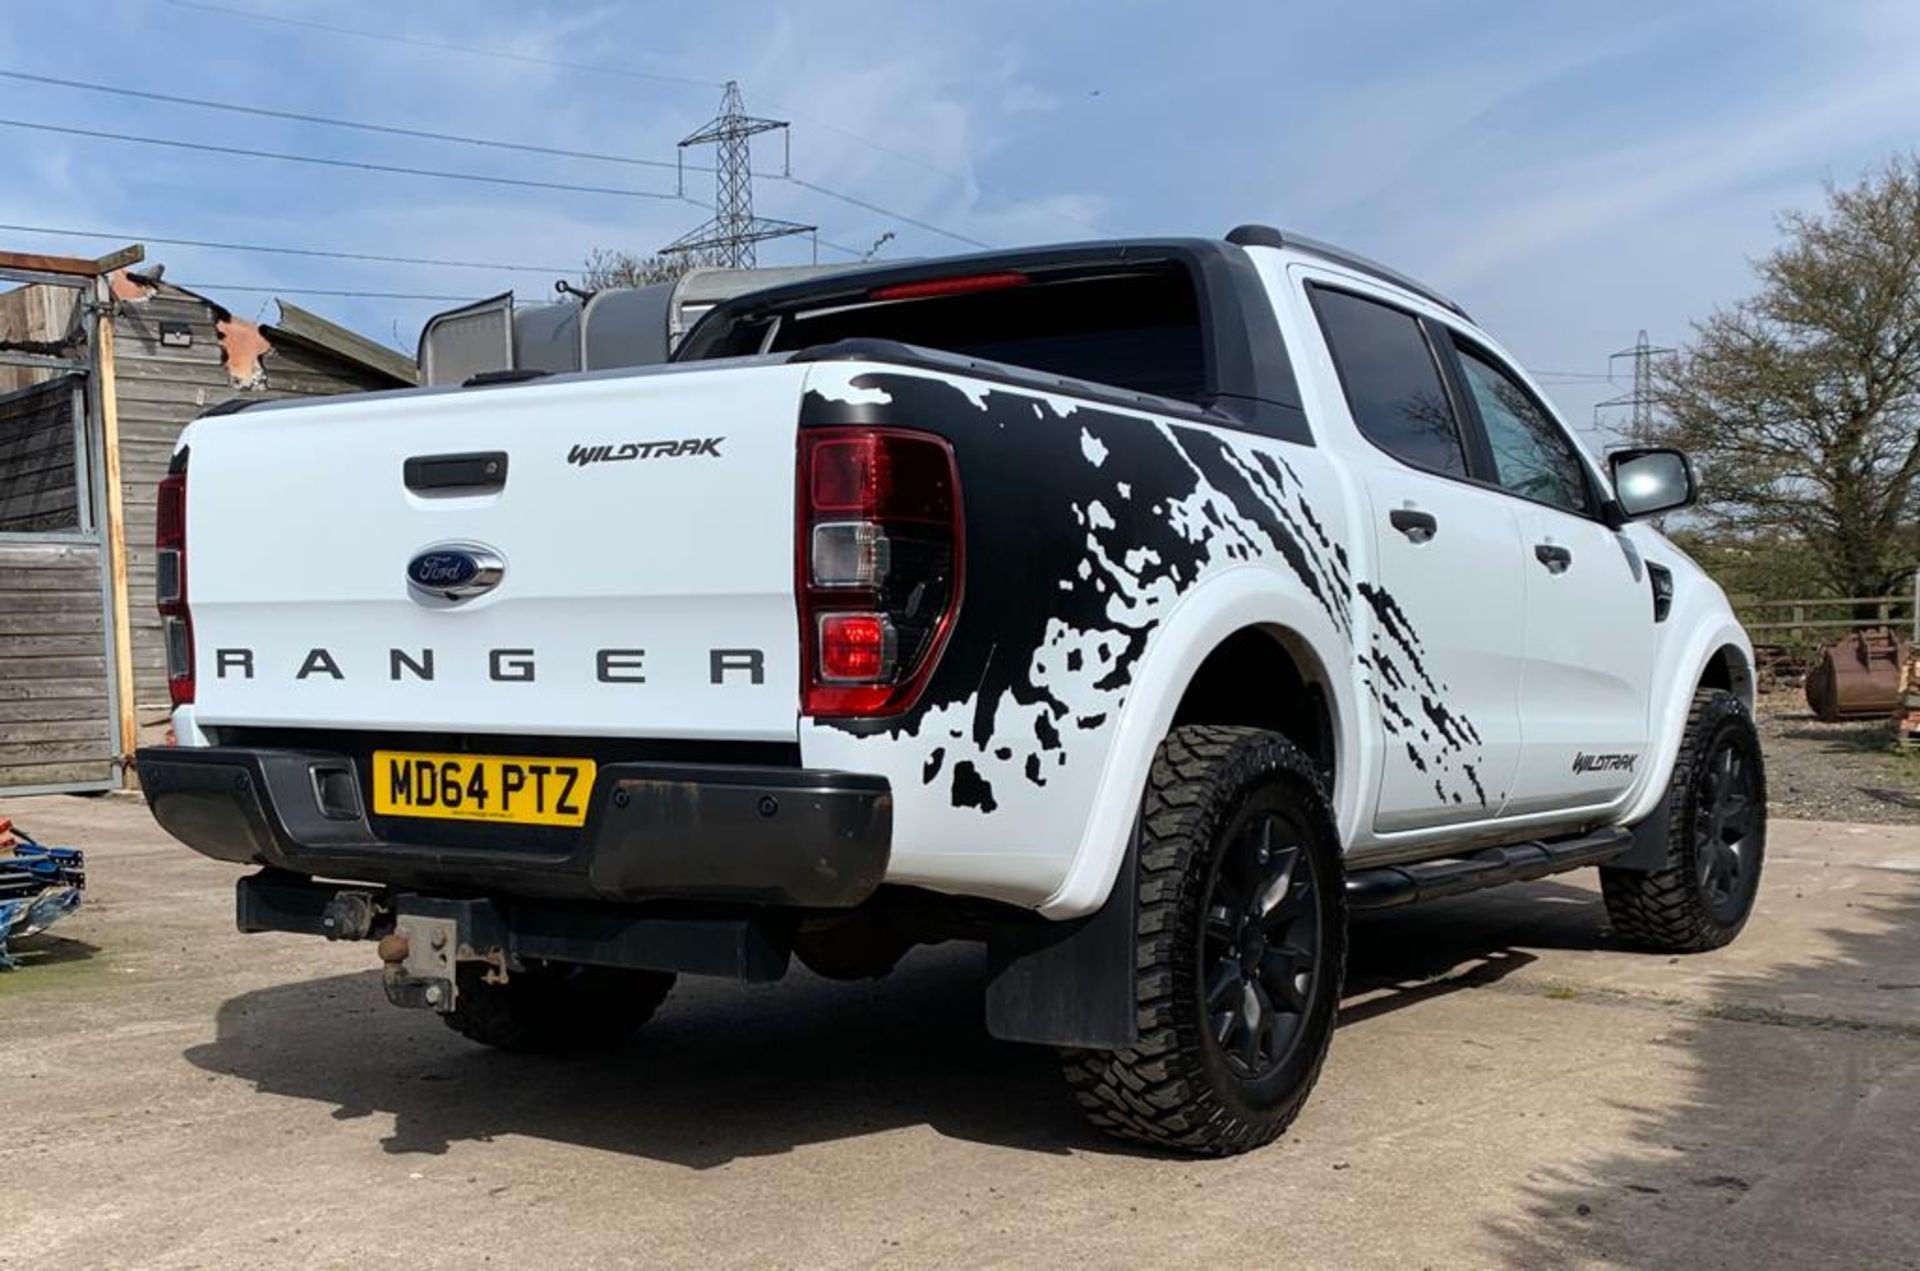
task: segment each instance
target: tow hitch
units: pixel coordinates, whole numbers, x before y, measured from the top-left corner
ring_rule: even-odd
[[[453,921],[446,919],[409,917],[401,919],[394,930],[380,939],[377,951],[384,966],[383,983],[388,998],[394,1005],[431,1008],[444,1013],[453,1009],[458,990],[452,950],[457,934]]]
[[[790,957],[791,922],[747,905],[697,914],[647,915],[608,906],[477,898],[458,899],[341,886],[265,869],[237,884],[237,925],[242,932],[281,931],[317,935],[334,940],[377,940],[386,995],[393,1004],[450,1013],[457,1005],[460,965],[482,963],[484,983],[502,984],[532,963],[553,962],[701,974],[762,983],[783,977]]]

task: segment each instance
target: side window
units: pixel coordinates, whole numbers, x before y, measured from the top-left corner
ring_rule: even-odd
[[[1468,470],[1460,433],[1437,363],[1416,317],[1403,311],[1341,291],[1315,286],[1310,292],[1322,329],[1332,351],[1351,412],[1359,428],[1376,446],[1417,467],[1456,477],[1466,477]]]
[[[1500,486],[1524,498],[1588,516],[1593,510],[1585,468],[1569,440],[1521,384],[1483,355],[1463,344],[1457,347],[1464,378],[1482,420],[1493,459],[1495,478]]]

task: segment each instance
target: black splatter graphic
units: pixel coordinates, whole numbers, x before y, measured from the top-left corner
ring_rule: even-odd
[[[963,760],[955,762],[952,775],[951,796],[955,807],[967,806],[979,808],[982,812],[991,813],[997,808],[991,783],[981,776],[971,761]]]
[[[892,371],[859,373],[850,380],[863,400],[844,401],[810,390],[802,407],[802,426],[912,423],[941,434],[953,447],[968,508],[991,510],[966,517],[967,576],[959,617],[918,706],[891,720],[828,721],[854,735],[917,736],[928,712],[963,706],[972,717],[964,731],[979,759],[1015,760],[1001,721],[1002,710],[1025,707],[1037,745],[1018,759],[1029,781],[1039,785],[1042,751],[1065,765],[1073,735],[1100,729],[1121,705],[1170,595],[1183,593],[1219,560],[1263,560],[1285,569],[1342,633],[1352,634],[1354,596],[1365,597],[1375,618],[1370,650],[1357,658],[1389,732],[1412,733],[1415,721],[1398,696],[1416,697],[1446,743],[1415,760],[1449,772],[1455,753],[1479,739],[1470,722],[1445,708],[1445,695],[1428,673],[1414,626],[1385,591],[1352,579],[1348,554],[1306,502],[1298,474],[1282,453],[1211,431],[1080,406],[1063,413],[1046,399],[1012,389],[977,387],[973,396],[941,378]],[[997,805],[990,783],[973,760],[951,764],[952,802],[991,813]],[[1069,637],[1092,653],[1098,676],[1087,684],[1080,647],[1049,652]],[[1101,696],[1062,701],[1061,666],[1071,681]],[[924,780],[937,780],[945,760],[944,747],[924,759]]]
[[[1356,590],[1366,600],[1375,617],[1370,653],[1359,657],[1361,664],[1376,673],[1367,678],[1367,685],[1381,711],[1381,719],[1388,732],[1416,731],[1429,750],[1424,755],[1408,740],[1405,753],[1420,773],[1433,768],[1450,777],[1457,765],[1481,807],[1489,803],[1468,756],[1477,761],[1482,738],[1469,718],[1446,705],[1447,686],[1436,682],[1426,666],[1424,645],[1399,603],[1382,587],[1361,581]],[[1447,790],[1441,779],[1435,778],[1435,796],[1440,803],[1464,803],[1461,792]],[[1428,726],[1417,726],[1399,699],[1402,694],[1414,697]]]
[[[928,754],[923,767],[923,782],[929,784],[938,776],[944,760],[945,752],[944,747],[936,747]]]

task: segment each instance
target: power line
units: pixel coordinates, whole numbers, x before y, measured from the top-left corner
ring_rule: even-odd
[[[702,165],[680,165],[662,160],[585,151],[322,116],[53,77],[0,68],[0,77],[193,107],[396,136],[534,154],[663,169],[711,172],[716,170]],[[334,159],[254,151],[0,119],[0,124],[133,142],[380,171],[579,192],[625,194],[636,197],[679,198],[673,194],[620,190],[472,174],[446,173]],[[760,174],[968,245],[984,248],[990,246],[978,240],[785,173]]]
[[[359,261],[363,262],[545,274],[571,274],[579,272],[579,267],[539,266],[355,252],[324,249],[236,243],[129,233],[125,234],[69,228],[11,224],[0,224],[0,231],[127,242],[137,242],[211,250]]]
[[[866,262],[871,260],[870,253],[872,249],[865,250],[853,248],[815,235],[814,239],[819,245],[827,247],[851,257],[857,262]]]
[[[374,32],[315,21],[266,13],[199,0],[163,0],[176,7],[185,8],[349,36],[447,52],[453,52],[511,62],[618,76],[626,78],[710,89],[720,87],[720,82],[592,64],[579,63],[417,38],[384,32]]]
[[[550,156],[673,170],[681,166],[669,161],[570,149],[346,119],[135,89],[122,86],[67,79],[0,68],[2,78],[184,106],[379,134]]]
[[[1011,205],[1037,208],[1047,214],[1071,222],[1096,233],[1103,232],[1099,226],[1086,219],[1030,199],[1019,199],[979,182],[977,178],[954,172],[931,163],[911,154],[861,136],[831,123],[769,103],[774,109],[778,109],[800,121],[836,134],[876,151],[966,186],[970,185],[979,190],[1007,200]]]
[[[773,177],[835,200],[873,212],[938,235],[969,245],[990,250],[991,245],[982,241],[900,213],[888,210],[877,205],[827,188],[789,174]]]
[[[176,283],[168,279],[169,284],[197,292],[218,291],[275,295],[281,294],[326,296],[330,297],[430,302],[469,302],[476,298],[470,294],[462,295],[374,291],[276,286],[242,285],[218,283],[184,282]]]
[[[567,70],[707,88],[724,86],[720,81],[654,74],[601,64],[573,62],[464,45],[458,45],[277,15],[201,0],[163,0],[178,7],[315,30],[338,35]],[[1013,206],[1029,206],[1098,233],[1101,227],[1086,219],[1030,199],[1019,199],[979,182],[976,177],[958,173],[839,126],[774,104],[784,113],[873,150],[961,184],[1007,199]]]
[[[429,178],[523,188],[671,201],[693,201],[673,192],[647,191],[418,168],[226,146],[0,118],[0,126],[193,151]]]

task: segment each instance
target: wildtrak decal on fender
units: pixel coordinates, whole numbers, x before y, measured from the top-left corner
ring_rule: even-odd
[[[820,725],[854,735],[919,740],[910,779],[947,783],[950,804],[988,814],[1006,806],[1011,785],[1045,788],[1075,761],[1100,764],[1105,749],[1084,744],[1118,717],[1150,639],[1177,599],[1213,570],[1255,561],[1282,570],[1311,598],[1340,637],[1353,641],[1355,597],[1366,598],[1374,622],[1365,679],[1391,732],[1434,773],[1437,800],[1487,802],[1476,773],[1480,738],[1472,723],[1446,706],[1446,689],[1430,675],[1411,622],[1387,594],[1352,578],[1349,554],[1312,507],[1283,447],[1264,439],[1074,405],[1027,393],[889,371],[852,374],[841,398],[811,387],[802,406],[802,426],[899,424],[938,431],[954,448],[967,508],[966,521],[968,576],[953,633],[919,703],[903,716],[874,720],[820,720]]]
[[[1577,774],[1595,772],[1616,771],[1632,772],[1638,757],[1638,753],[1594,753],[1577,752],[1573,759],[1571,771]]]

